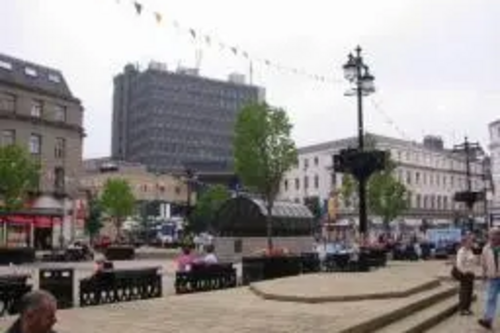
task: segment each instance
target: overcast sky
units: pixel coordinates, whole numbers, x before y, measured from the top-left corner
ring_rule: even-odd
[[[447,145],[457,143],[465,135],[484,144],[488,143],[487,123],[500,118],[500,71],[498,61],[500,57],[500,1],[496,0],[261,0],[141,0],[146,9],[156,9],[163,13],[164,23],[158,26],[150,12],[138,17],[130,0],[100,0],[2,0],[0,11],[0,52],[63,70],[72,92],[83,101],[85,109],[85,157],[107,156],[110,152],[112,79],[127,62],[138,62],[145,65],[151,60],[165,62],[172,69],[179,65],[194,66],[197,46],[187,34],[174,29],[173,21],[214,36],[228,44],[240,47],[257,57],[335,78],[337,82],[325,83],[254,64],[254,82],[266,88],[269,102],[287,109],[294,124],[294,136],[299,146],[353,135],[356,130],[356,107],[354,98],[344,96],[347,85],[342,82],[342,67],[348,54],[358,43],[364,48],[367,62],[376,78],[377,93],[365,101],[366,127],[371,132],[420,141],[424,134],[442,135]],[[202,75],[223,79],[231,72],[248,73],[248,62],[216,47],[204,45],[201,66]],[[370,100],[374,100],[396,125],[392,125]]]

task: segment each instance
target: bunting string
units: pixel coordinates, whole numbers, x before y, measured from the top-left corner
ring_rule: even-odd
[[[252,64],[257,63],[269,68],[276,70],[283,73],[302,76],[315,81],[325,83],[341,83],[344,81],[328,76],[310,73],[306,70],[284,65],[278,62],[266,58],[262,58],[251,55],[251,53],[239,46],[226,43],[213,35],[204,33],[198,29],[191,27],[182,27],[177,20],[166,21],[163,13],[157,10],[150,8],[140,1],[136,0],[130,0],[128,5],[132,4],[133,8],[138,16],[146,16],[150,17],[159,25],[169,24],[174,27],[177,31],[186,33],[194,43],[199,43],[208,47],[214,46],[218,46],[219,50],[223,52],[226,51],[236,57],[242,58]],[[128,1],[120,0],[115,0],[117,4],[121,5]]]
[[[383,116],[385,122],[393,128],[401,137],[402,138],[409,141],[413,141],[396,123],[388,114],[388,113],[384,111],[380,104],[381,103],[377,101],[373,98],[369,98],[372,105],[377,112]]]
[[[205,45],[209,47],[217,47],[222,52],[228,52],[236,57],[240,57],[250,62],[250,67],[254,63],[258,63],[268,68],[271,68],[280,72],[290,74],[302,76],[315,81],[329,84],[333,83],[337,84],[344,83],[344,80],[329,76],[314,74],[309,72],[302,68],[298,68],[284,65],[279,62],[266,58],[262,58],[254,56],[246,50],[238,46],[229,44],[225,42],[213,35],[204,33],[198,29],[191,27],[184,27],[176,20],[170,20],[167,22],[163,13],[157,10],[145,6],[141,1],[135,0],[128,0],[129,4],[131,3],[137,15],[140,16],[146,15],[152,18],[158,25],[169,24],[177,31],[186,34],[195,43]],[[376,111],[383,116],[385,122],[389,125],[403,138],[407,140],[412,141],[410,137],[403,131],[381,107],[380,103],[370,97],[370,101]],[[117,4],[123,4],[128,1],[122,0],[115,0]]]

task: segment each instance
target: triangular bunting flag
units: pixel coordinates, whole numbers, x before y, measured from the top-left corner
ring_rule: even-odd
[[[231,47],[232,52],[236,55],[237,55],[238,51],[239,50],[235,47]]]
[[[266,65],[270,66],[271,64],[272,63],[268,60],[266,60],[264,61]]]
[[[196,39],[196,31],[193,29],[189,29],[189,31],[193,39]]]
[[[205,36],[205,40],[206,44],[210,45],[211,44],[211,40],[210,36],[206,35],[208,36]]]
[[[249,57],[248,53],[245,51],[244,50],[243,55],[244,57],[248,59]]]
[[[143,7],[143,5],[136,1],[135,0],[134,4],[137,14],[140,15],[142,11]]]
[[[155,18],[158,24],[161,23],[162,19],[162,14],[158,12],[156,12],[154,13],[155,17]]]

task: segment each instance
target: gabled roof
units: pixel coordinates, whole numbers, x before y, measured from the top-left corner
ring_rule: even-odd
[[[10,85],[22,89],[30,90],[38,93],[51,95],[55,97],[78,101],[71,92],[67,84],[61,71],[56,69],[51,68],[19,59],[6,55],[0,53],[0,84]]]

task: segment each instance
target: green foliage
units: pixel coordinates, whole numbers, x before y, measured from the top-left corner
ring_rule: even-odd
[[[8,212],[17,210],[22,208],[29,191],[37,188],[39,182],[40,172],[40,165],[34,161],[26,150],[16,145],[10,145],[8,146],[0,147],[0,197],[3,202],[3,210]]]
[[[353,197],[355,192],[357,188],[357,182],[351,175],[347,174],[343,174],[342,180],[342,184],[339,193],[340,191],[340,196],[343,203],[346,207],[351,207],[353,204]]]
[[[367,192],[368,200],[368,206],[371,212],[381,218],[387,229],[390,222],[396,218],[402,213],[407,210],[409,205],[408,198],[408,192],[404,184],[403,184],[396,179],[393,174],[393,168],[387,165],[386,169],[373,175],[370,179]]]
[[[195,232],[199,232],[206,231],[214,219],[216,213],[222,204],[227,201],[230,197],[229,191],[224,186],[220,185],[211,186],[211,187],[203,193],[200,196],[196,203],[196,206],[191,216],[190,223],[191,221],[191,230]]]
[[[272,107],[264,103],[249,105],[243,108],[239,114],[235,128],[234,148],[235,166],[236,173],[241,177],[243,183],[246,187],[251,188],[262,194],[266,202],[268,212],[271,212],[284,174],[293,166],[297,164],[297,151],[294,142],[291,138],[292,125],[285,110]],[[268,232],[268,246],[272,249],[272,215],[268,214],[267,228]]]
[[[102,194],[100,198],[101,207],[106,214],[112,218],[119,236],[120,234],[122,224],[126,217],[130,216],[134,213],[135,203],[135,198],[129,183],[123,179],[116,178],[114,179],[108,179],[106,183]]]
[[[102,208],[98,200],[94,199],[91,199],[88,206],[89,212],[85,222],[85,231],[91,239],[94,239],[99,233],[103,225],[102,222],[102,212],[103,214]]]

